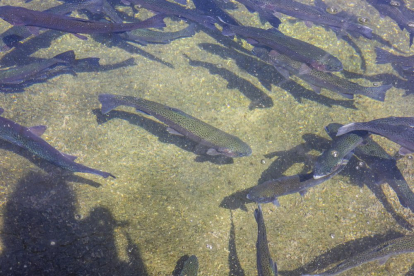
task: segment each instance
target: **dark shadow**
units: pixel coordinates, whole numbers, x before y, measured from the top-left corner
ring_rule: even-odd
[[[349,258],[359,253],[363,252],[367,250],[367,248],[371,248],[389,240],[390,240],[404,236],[403,234],[394,231],[390,231],[385,234],[380,234],[351,241],[339,245],[333,248],[317,257],[312,261],[297,269],[290,271],[279,271],[279,275],[296,276],[309,273],[316,273],[316,271],[323,271],[331,265],[339,262]]]
[[[172,273],[173,276],[180,276],[180,274],[184,267],[185,262],[189,259],[190,256],[189,255],[185,255],[181,257],[180,258],[177,262],[174,271]]]
[[[5,141],[0,140],[0,149],[7,150],[19,155],[24,158],[28,160],[32,163],[46,172],[48,176],[43,176],[44,178],[49,177],[52,179],[57,178],[63,179],[67,181],[74,182],[81,184],[89,185],[97,188],[101,186],[101,184],[92,180],[83,177],[78,175],[76,175],[69,171],[62,169],[55,165],[50,163],[43,159],[34,155],[27,150],[15,145]],[[18,164],[15,165],[18,166]],[[82,164],[87,165],[88,164]]]
[[[233,215],[231,210],[230,209],[230,214],[231,226],[229,236],[229,248],[228,246],[229,253],[228,257],[229,271],[229,276],[245,276],[245,273],[242,267],[239,259],[237,254],[236,243],[236,237],[235,228],[233,220]]]
[[[233,164],[233,159],[229,157],[221,156],[213,156],[205,155],[208,148],[202,146],[195,142],[188,139],[184,137],[170,134],[167,130],[167,126],[163,124],[151,119],[132,113],[121,111],[113,110],[104,116],[99,109],[94,109],[93,112],[97,119],[98,124],[102,124],[112,119],[121,119],[127,121],[131,124],[142,128],[154,135],[157,136],[160,142],[169,144],[173,144],[184,150],[203,156],[197,156],[195,161],[200,162],[209,162],[222,165],[225,164]]]
[[[238,76],[232,72],[226,69],[211,63],[194,60],[184,54],[184,55],[189,61],[189,66],[199,67],[203,67],[209,70],[210,74],[219,75],[223,78],[228,82],[227,89],[237,89],[251,101],[249,108],[251,110],[258,108],[269,108],[273,106],[273,100],[268,95],[248,81]]]
[[[96,207],[85,219],[75,212],[75,196],[65,181],[58,178],[45,179],[42,175],[35,173],[29,173],[26,177],[18,182],[11,197],[7,199],[4,216],[4,226],[1,232],[2,242],[4,247],[0,259],[0,275],[7,275],[144,275],[148,275],[145,267],[142,262],[138,248],[134,245],[134,250],[128,250],[129,261],[125,262],[119,259],[114,237],[114,229],[121,227],[125,227],[128,223],[116,221],[108,210],[102,207]]]
[[[301,103],[303,99],[307,99],[329,107],[336,105],[345,107],[346,108],[356,109],[353,101],[347,100],[337,100],[327,97],[305,88],[302,86],[291,80],[286,80],[283,76],[279,74],[273,66],[264,62],[249,54],[247,54],[237,51],[232,48],[223,47],[219,45],[207,43],[200,43],[198,47],[208,52],[219,56],[225,60],[233,60],[239,68],[239,69],[244,71],[257,78],[266,89],[271,90],[271,86],[274,85],[279,87],[287,91],[294,97],[297,102]]]

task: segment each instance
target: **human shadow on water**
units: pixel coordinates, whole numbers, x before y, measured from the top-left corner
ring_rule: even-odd
[[[14,192],[7,199],[3,215],[4,224],[1,230],[2,250],[0,257],[0,275],[7,275],[137,275],[148,275],[137,248],[127,250],[129,261],[123,261],[118,257],[114,234],[114,229],[124,227],[128,223],[116,221],[106,208],[98,207],[94,209],[84,218],[76,212],[75,196],[67,183],[59,178],[45,178],[41,175],[36,173],[30,173],[18,182],[14,188]],[[135,246],[129,243],[128,247]]]
[[[268,168],[262,174],[258,182],[258,186],[266,181],[282,177],[287,170],[295,164],[302,163],[304,164],[302,171],[298,174],[312,172],[313,164],[317,157],[308,154],[309,152],[314,151],[322,152],[331,146],[331,140],[312,134],[305,134],[301,137],[305,140],[305,142],[289,150],[270,153],[264,156],[267,158],[273,158],[278,155],[278,158],[270,164]],[[359,165],[360,160],[354,156],[350,160],[348,164],[340,174],[349,178],[351,184],[361,187],[365,185],[369,188],[381,203],[389,214],[395,219],[398,224],[408,230],[412,230],[413,226],[401,215],[397,213],[383,191],[382,186],[378,184],[372,176],[373,172],[369,168]],[[233,210],[239,209],[247,211],[246,204],[251,203],[246,197],[252,187],[238,191],[228,196],[224,197],[219,206],[220,207]],[[390,185],[396,192],[399,197],[401,192],[395,188],[394,184],[388,181]],[[335,178],[329,181],[335,181]]]
[[[359,239],[350,241],[340,244],[326,252],[317,257],[313,260],[303,266],[291,271],[283,270],[278,271],[279,275],[294,276],[299,276],[306,273],[316,273],[316,271],[323,271],[331,265],[352,257],[359,253],[366,251],[368,248],[372,248],[384,242],[397,238],[404,236],[403,234],[394,231],[390,231],[384,234],[377,234],[372,236],[366,237]]]
[[[41,158],[34,155],[27,150],[15,145],[5,141],[0,140],[0,149],[6,150],[14,153],[19,155],[34,164],[38,167],[45,171],[47,175],[43,177],[59,177],[64,179],[69,182],[74,182],[78,183],[85,184],[95,187],[100,187],[101,184],[92,180],[76,175],[69,171],[63,169]],[[86,163],[82,165],[87,165]],[[18,166],[18,163],[15,164]]]
[[[291,94],[297,102],[301,103],[303,98],[330,107],[336,105],[346,107],[344,108],[356,109],[353,100],[338,100],[327,97],[321,94],[318,94],[306,88],[291,80],[286,79],[280,74],[277,71],[273,66],[260,60],[254,56],[239,52],[231,48],[227,48],[216,44],[206,43],[200,43],[198,47],[212,54],[219,56],[225,60],[231,60],[235,62],[239,69],[244,71],[257,78],[264,87],[270,91],[272,85],[282,88]]]
[[[251,83],[247,80],[240,77],[228,70],[212,63],[194,60],[188,56],[184,54],[184,55],[189,61],[189,66],[199,67],[203,67],[209,70],[210,74],[219,75],[223,78],[228,82],[227,88],[230,89],[236,88],[237,89],[248,98],[251,102],[248,109],[252,110],[256,108],[269,108],[273,106],[273,102],[272,98]]]
[[[185,137],[170,134],[167,130],[167,126],[152,119],[136,114],[122,111],[114,110],[105,115],[98,109],[94,109],[93,112],[97,118],[98,125],[113,119],[121,119],[127,121],[131,124],[142,128],[154,135],[157,136],[160,142],[169,144],[173,144],[184,150],[191,152],[198,155],[195,159],[196,162],[209,162],[222,165],[225,164],[234,164],[233,158],[219,155],[217,156],[212,156],[206,155],[207,148],[202,146],[195,142]]]

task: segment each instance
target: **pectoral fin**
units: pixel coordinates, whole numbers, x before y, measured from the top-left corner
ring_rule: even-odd
[[[209,155],[214,156],[222,154],[220,153],[216,150],[217,149],[212,148],[208,149],[206,153]]]
[[[172,128],[168,127],[167,130],[167,132],[173,135],[181,136],[185,136]]]

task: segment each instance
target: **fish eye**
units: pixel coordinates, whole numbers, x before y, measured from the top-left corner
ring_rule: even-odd
[[[390,1],[390,5],[395,7],[399,7],[400,5],[401,4],[397,1],[392,1],[394,0]]]
[[[339,155],[338,151],[334,150],[332,152],[331,150],[331,155],[336,158],[336,157],[340,156]]]
[[[364,17],[359,17],[358,20],[360,23],[368,23],[369,21],[369,19]]]
[[[331,14],[335,14],[339,13],[339,9],[335,7],[330,7],[326,8],[326,11]]]

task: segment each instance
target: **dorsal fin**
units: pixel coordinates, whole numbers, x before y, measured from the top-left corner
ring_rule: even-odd
[[[74,161],[77,157],[78,156],[74,156],[67,154],[66,154],[62,152],[60,152],[63,156],[71,161]]]
[[[47,128],[47,126],[41,125],[37,126],[33,126],[27,129],[29,130],[29,131],[37,136],[41,137],[46,130]]]

